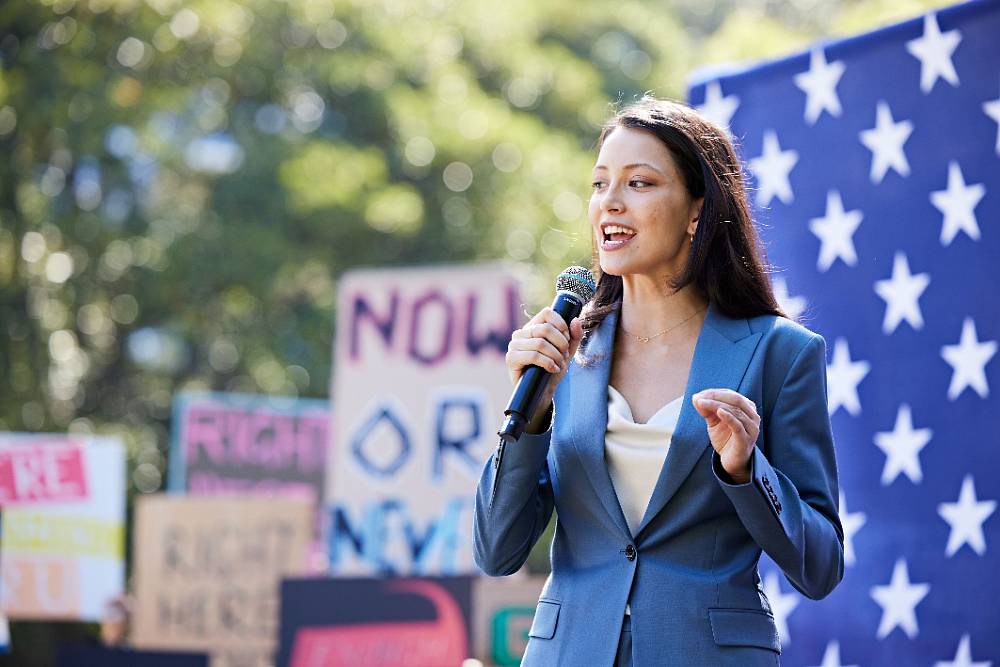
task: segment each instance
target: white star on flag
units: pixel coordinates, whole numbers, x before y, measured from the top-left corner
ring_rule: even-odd
[[[823,111],[827,111],[831,116],[838,117],[842,115],[842,107],[836,91],[836,87],[846,67],[842,61],[827,63],[823,50],[818,48],[811,51],[810,59],[810,69],[806,72],[798,73],[794,78],[796,86],[805,92],[807,97],[804,119],[813,126]]]
[[[808,228],[822,241],[816,267],[822,272],[827,271],[838,258],[850,267],[858,264],[856,251],[853,241],[853,235],[863,219],[863,214],[859,209],[845,212],[840,193],[834,189],[827,193],[826,212],[824,217],[811,219]]]
[[[972,475],[966,475],[963,481],[958,501],[954,503],[941,503],[938,507],[938,513],[950,526],[950,533],[946,550],[946,556],[951,557],[966,543],[981,557],[986,551],[986,544],[982,524],[996,510],[996,501],[992,500],[977,501],[974,482]]]
[[[896,251],[891,279],[876,281],[874,290],[887,303],[882,328],[884,334],[890,335],[904,319],[916,330],[922,329],[924,323],[918,300],[929,284],[930,278],[928,273],[911,274],[905,252]]]
[[[705,99],[703,104],[697,107],[698,112],[707,119],[728,130],[732,118],[739,106],[739,97],[734,95],[723,96],[720,82],[716,80],[706,84]]]
[[[990,101],[984,102],[982,107],[985,114],[998,124],[995,150],[998,156],[1000,153],[1000,96],[998,99]]]
[[[807,300],[801,296],[794,296],[790,295],[787,281],[782,277],[777,277],[772,280],[772,287],[774,295],[779,304],[782,309],[790,319],[797,320],[807,306]]]
[[[944,216],[940,239],[943,246],[949,246],[959,231],[963,231],[974,241],[980,240],[980,231],[974,210],[985,194],[985,186],[981,184],[966,185],[960,166],[956,161],[949,162],[947,190],[935,191],[930,194],[930,201]]]
[[[985,373],[985,367],[997,351],[997,341],[979,341],[974,319],[968,316],[964,321],[959,344],[942,346],[941,355],[954,369],[948,392],[948,398],[953,401],[963,392],[966,387],[970,387],[982,398],[988,398],[989,388]]]
[[[952,30],[941,34],[935,14],[927,14],[924,18],[924,32],[922,36],[906,43],[906,50],[921,61],[921,80],[920,85],[922,92],[926,94],[931,91],[937,79],[941,77],[954,86],[959,86],[959,79],[951,59],[952,55],[962,38],[959,30]]]
[[[800,596],[794,592],[786,594],[782,593],[779,575],[773,571],[769,571],[765,577],[763,584],[765,597],[768,599],[782,646],[790,644],[790,635],[787,624],[788,617],[797,606],[801,600]]]
[[[859,667],[855,665],[846,666],[841,664],[839,641],[833,640],[828,643],[823,656],[822,664],[817,667]]]
[[[857,391],[858,385],[870,371],[872,365],[866,361],[851,361],[848,342],[845,338],[837,338],[834,346],[833,359],[827,366],[828,398],[828,410],[830,415],[834,414],[839,407],[843,406],[849,414],[856,416],[861,413],[861,406]]]
[[[961,639],[954,658],[952,661],[939,661],[935,662],[935,667],[991,667],[992,661],[973,662],[971,654],[971,640],[969,634],[964,634]]]
[[[842,492],[839,501],[839,514],[841,521],[844,534],[844,553],[845,565],[850,566],[855,565],[856,559],[853,544],[854,535],[864,526],[867,520],[867,515],[863,512],[848,513],[845,496]]]
[[[860,132],[860,140],[873,153],[870,175],[871,182],[878,185],[882,180],[890,167],[902,176],[909,176],[910,168],[903,146],[913,131],[913,124],[909,121],[894,122],[890,108],[885,101],[879,101],[877,105],[875,128]]]
[[[888,585],[871,587],[871,596],[882,608],[882,616],[877,632],[877,639],[884,639],[895,627],[900,627],[911,640],[918,635],[919,631],[915,608],[930,591],[930,585],[926,583],[915,584],[910,582],[906,560],[901,558],[895,564],[891,580]]]
[[[789,179],[790,172],[799,159],[798,152],[790,149],[782,152],[776,133],[772,130],[765,130],[763,137],[762,155],[749,161],[749,166],[758,180],[758,190],[756,201],[759,206],[767,206],[776,195],[783,203],[788,204],[792,202],[794,198]]]
[[[926,446],[933,436],[933,432],[930,428],[913,429],[911,409],[908,404],[902,404],[898,410],[893,432],[876,432],[874,439],[875,444],[887,455],[881,479],[882,486],[889,486],[902,471],[914,484],[922,482],[922,471],[919,459],[919,452]]]

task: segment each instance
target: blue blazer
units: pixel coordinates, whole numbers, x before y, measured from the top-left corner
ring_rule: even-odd
[[[477,565],[489,576],[504,576],[519,570],[556,508],[558,521],[551,549],[551,572],[539,599],[522,666],[613,666],[626,603],[630,604],[634,665],[735,666],[777,665],[780,645],[775,623],[756,568],[762,549],[773,559],[796,589],[813,600],[825,597],[843,576],[843,534],[838,515],[838,479],[826,394],[825,342],[822,337],[785,318],[768,315],[747,319],[728,318],[710,303],[695,349],[682,407],[667,457],[636,535],[630,533],[604,459],[608,383],[618,313],[609,313],[578,355],[555,393],[552,427],[544,434],[526,434],[506,449],[499,472],[488,460],[477,488],[473,550]],[[754,401],[763,424],[751,461],[751,481],[731,485],[709,441],[706,424],[691,402],[692,393],[718,387],[734,389]],[[495,497],[491,498],[495,473],[500,475]]]

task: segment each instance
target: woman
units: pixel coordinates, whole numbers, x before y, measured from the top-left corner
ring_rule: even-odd
[[[725,133],[686,106],[646,97],[619,112],[601,132],[589,211],[600,277],[596,298],[569,327],[547,307],[512,335],[506,360],[513,383],[530,363],[544,367],[554,375],[529,428],[507,452],[498,471],[489,460],[478,487],[474,539],[476,563],[490,576],[508,575],[519,569],[556,508],[558,520],[551,552],[552,572],[540,597],[523,663],[530,666],[776,665],[781,647],[756,568],[763,549],[801,593],[816,600],[827,595],[843,577],[843,535],[837,512],[837,471],[826,400],[824,339],[783,316],[771,290],[748,207],[739,161]],[[500,476],[490,509],[494,474]]]

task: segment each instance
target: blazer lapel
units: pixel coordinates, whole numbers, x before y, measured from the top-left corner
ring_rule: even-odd
[[[742,380],[762,333],[751,333],[748,320],[728,318],[718,311],[714,303],[710,303],[695,348],[681,410],[665,462],[638,530],[636,538],[666,505],[687,477],[710,443],[704,418],[695,410],[691,400],[693,394],[708,388],[727,388],[736,390]]]
[[[583,356],[585,364],[574,364],[567,378],[569,383],[573,441],[580,459],[597,494],[609,515],[625,536],[631,536],[605,461],[605,436],[607,425],[607,395],[612,359],[613,345],[618,315],[617,311],[613,311],[604,318],[588,342]]]

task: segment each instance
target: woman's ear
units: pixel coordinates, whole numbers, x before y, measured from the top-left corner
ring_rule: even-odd
[[[693,200],[692,201],[689,211],[689,223],[687,227],[687,231],[689,235],[693,235],[697,228],[700,218],[704,200],[703,196]]]

